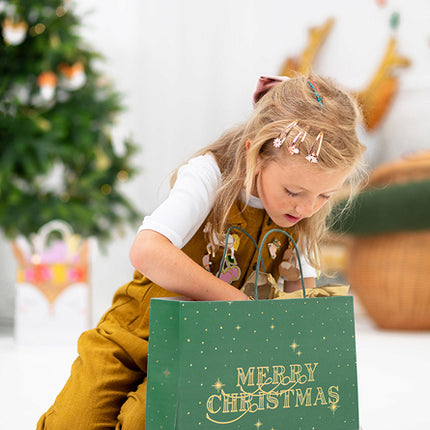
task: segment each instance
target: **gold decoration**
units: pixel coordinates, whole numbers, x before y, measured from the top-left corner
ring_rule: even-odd
[[[56,9],[56,13],[57,17],[63,17],[67,12],[66,8],[64,6],[60,6]]]
[[[128,172],[123,170],[122,170],[118,172],[117,177],[119,181],[123,182],[127,181],[128,177]]]
[[[411,63],[409,59],[398,54],[396,50],[396,41],[393,36],[389,41],[385,54],[373,78],[364,90],[358,92],[356,96],[361,106],[366,126],[369,131],[375,129],[382,119],[393,99],[398,89],[398,79],[393,74],[393,70],[400,67],[409,67]]]
[[[39,35],[43,33],[46,29],[46,26],[43,24],[41,23],[37,23],[34,28],[35,34]]]
[[[96,148],[94,151],[96,157],[95,162],[97,169],[103,170],[107,170],[111,165],[111,161],[109,157],[100,148]]]

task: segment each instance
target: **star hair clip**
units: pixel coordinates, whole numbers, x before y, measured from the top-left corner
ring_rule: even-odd
[[[314,142],[310,150],[310,153],[305,156],[306,160],[307,160],[312,163],[318,163],[319,161],[318,157],[320,152],[323,140],[323,132],[320,132]],[[315,144],[317,147],[316,151],[314,151]]]

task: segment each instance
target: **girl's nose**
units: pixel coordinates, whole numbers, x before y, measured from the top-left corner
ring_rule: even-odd
[[[305,201],[304,201],[299,204],[296,206],[296,210],[299,216],[303,218],[307,218],[311,216],[315,213],[315,201],[310,199]]]

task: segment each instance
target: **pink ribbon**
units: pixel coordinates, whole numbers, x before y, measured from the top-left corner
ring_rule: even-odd
[[[258,80],[257,85],[253,95],[253,102],[254,106],[259,100],[265,94],[274,86],[279,83],[291,79],[286,76],[272,76],[266,75],[268,76],[260,76]]]

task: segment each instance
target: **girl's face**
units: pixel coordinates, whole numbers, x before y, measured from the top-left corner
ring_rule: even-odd
[[[260,157],[257,162],[256,179],[253,194],[260,198],[267,213],[276,224],[284,228],[293,226],[302,219],[311,217],[339,190],[350,172],[350,169],[342,169],[324,170],[316,164],[311,163],[299,157],[285,155],[280,159],[263,163]]]

